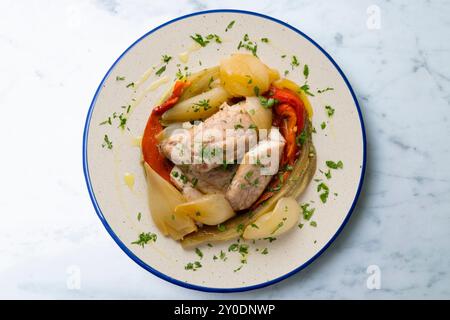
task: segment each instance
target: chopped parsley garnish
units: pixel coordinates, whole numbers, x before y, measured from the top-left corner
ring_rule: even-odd
[[[309,75],[309,68],[307,64],[305,64],[304,66],[303,73],[304,76],[306,80],[307,79]]]
[[[121,81],[125,80],[125,76],[116,76],[116,81]]]
[[[108,149],[112,149],[113,147],[112,141],[110,141],[109,137],[105,133],[104,138],[104,143],[102,145],[103,148],[107,147]]]
[[[281,55],[282,60],[283,59],[286,58],[287,55],[285,54],[283,55]]]
[[[261,38],[261,42],[266,43],[270,42],[269,41],[269,39],[265,37],[266,38]]]
[[[309,206],[311,205],[308,203],[307,203],[300,205],[300,206],[302,210],[303,218],[306,220],[310,220],[310,219],[313,215],[315,211],[315,208],[310,208]]]
[[[234,252],[238,251],[239,247],[239,244],[238,243],[234,243],[230,245],[228,249],[228,252]]]
[[[138,212],[137,216],[137,220],[140,221],[142,216],[141,212]]]
[[[209,34],[203,38],[203,36],[197,33],[196,32],[195,36],[190,36],[191,40],[192,39],[196,42],[202,47],[204,47],[208,44],[213,40],[217,43],[222,43],[222,41],[220,37],[216,34]]]
[[[173,171],[172,174],[173,177],[177,178],[179,176],[179,172],[177,171]]]
[[[299,134],[296,138],[296,144],[300,147],[305,143],[308,137],[306,130],[303,130],[300,135]]]
[[[199,261],[195,261],[194,263],[189,263],[185,266],[185,270],[190,270],[195,271],[203,266],[201,264]]]
[[[243,266],[242,264],[241,266],[240,266],[237,268],[233,270],[233,272],[237,272],[241,270]]]
[[[299,88],[304,92],[304,93],[310,96],[314,96],[314,94],[313,94],[309,91],[310,89],[309,85],[305,82],[305,84]]]
[[[220,37],[216,34],[210,34],[206,36],[206,39],[210,40],[214,40],[215,42],[220,44],[221,42],[222,44],[222,41]]]
[[[266,109],[272,108],[274,105],[278,104],[278,100],[273,98],[268,98],[261,96],[260,95],[259,100],[261,105]]]
[[[202,107],[205,111],[211,108],[211,106],[209,104],[210,99],[205,99],[203,100],[202,100],[197,103],[195,103],[193,107],[194,111],[195,112],[199,112]]]
[[[277,231],[282,227],[283,227],[284,223],[282,220],[271,233],[272,234],[273,234]]]
[[[260,228],[255,224],[253,223],[252,222],[251,227],[258,229]]]
[[[331,179],[332,175],[331,177],[331,171],[329,170],[323,174],[325,175],[325,176],[328,180]]]
[[[276,238],[274,237],[265,237],[267,238],[263,238],[263,240],[268,240],[269,242],[270,243],[276,240]]]
[[[264,248],[261,252],[261,254],[266,255],[269,253],[267,248]]]
[[[221,224],[219,224],[218,223],[217,228],[220,232],[223,232],[227,230],[225,229],[227,229],[225,225]]]
[[[195,248],[195,252],[200,258],[201,260],[203,257],[203,253],[199,248]]]
[[[317,187],[317,192],[321,192],[323,189],[323,191],[319,196],[320,198],[323,203],[327,203],[326,202],[328,198],[329,193],[329,189],[327,185],[325,183],[321,182]]]
[[[210,42],[207,40],[203,39],[202,35],[198,34],[195,34],[195,36],[190,36],[191,40],[192,39],[200,45],[200,46],[204,47]]]
[[[150,242],[156,242],[157,238],[157,235],[153,233],[150,232],[146,233],[142,232],[139,236],[139,239],[131,243],[131,244],[135,244],[139,245],[143,247]]]
[[[238,233],[242,233],[244,230],[244,226],[242,223],[238,225],[236,229],[236,230]]]
[[[235,126],[234,124],[234,129],[236,130],[245,128],[240,124],[236,124]]]
[[[169,63],[169,62],[172,58],[172,57],[167,55],[163,55],[162,58],[163,63],[167,63],[165,64]]]
[[[193,177],[191,182],[193,187],[195,187],[196,186],[198,182],[198,178],[194,177]]]
[[[230,22],[227,26],[225,30],[226,33],[228,30],[232,29],[233,25],[234,27],[235,21],[234,20]]]
[[[224,261],[228,258],[226,258],[226,253],[225,252],[221,250],[220,255],[219,253],[219,258]]]
[[[320,94],[325,92],[334,90],[334,88],[330,87],[328,87],[324,89],[318,89],[317,92],[318,93]]]
[[[107,124],[112,125],[112,122],[111,117],[108,117],[108,119],[100,123],[99,125],[103,125]]]
[[[324,122],[322,122],[321,125],[320,124],[322,130],[326,128],[326,123]]]
[[[334,115],[335,109],[328,105],[325,106],[325,107],[328,117],[332,117]]]
[[[122,129],[125,129],[127,121],[127,118],[122,115],[124,114],[120,114],[119,117],[119,125],[118,127]]]
[[[291,59],[291,66],[293,70],[296,67],[300,66],[300,64],[297,57],[294,54]]]
[[[164,65],[159,69],[157,70],[155,74],[158,76],[161,76],[162,73],[164,73],[166,69],[166,65]]]
[[[125,86],[128,88],[133,87],[134,89],[135,83],[133,82],[130,83]]]
[[[329,160],[325,162],[327,163],[326,164],[329,168],[334,169],[343,169],[343,162],[339,160],[337,163],[333,161]]]
[[[245,34],[243,38],[244,39],[240,41],[237,48],[239,51],[242,47],[243,48],[251,52],[252,52],[253,55],[257,57],[257,44],[249,39],[249,38],[248,34]]]
[[[255,96],[259,96],[260,92],[260,91],[259,87],[255,86],[254,89]]]
[[[317,222],[315,221],[311,221],[310,224],[310,226],[315,227],[317,227]]]

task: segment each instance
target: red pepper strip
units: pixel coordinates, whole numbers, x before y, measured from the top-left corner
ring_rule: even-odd
[[[284,149],[283,156],[281,163],[281,167],[287,164],[291,165],[295,163],[295,158],[298,148],[296,141],[296,136],[297,116],[294,108],[287,104],[282,103],[274,107],[274,109],[276,118],[280,118],[285,121],[276,120],[277,124],[281,122],[281,132],[286,141]]]
[[[177,81],[174,86],[173,92],[172,93],[170,97],[163,103],[159,106],[158,106],[153,109],[153,113],[158,114],[156,115],[161,115],[168,110],[174,106],[178,101],[184,89],[190,85],[190,82],[184,81]]]
[[[163,129],[162,125],[160,123],[160,116],[175,105],[183,91],[190,84],[187,82],[177,81],[175,84],[174,89],[169,99],[159,106],[153,109],[146,126],[141,145],[144,161],[148,164],[162,177],[166,180],[170,182],[170,172],[174,166],[159,152],[158,145],[159,142],[156,137]]]
[[[288,89],[284,88],[283,89],[272,86],[270,90],[271,97],[277,100],[282,104],[287,104],[293,107],[297,116],[297,133],[301,133],[303,131],[305,119],[305,107],[302,101],[295,92]]]

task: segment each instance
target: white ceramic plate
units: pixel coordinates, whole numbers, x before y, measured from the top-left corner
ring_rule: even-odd
[[[218,10],[191,14],[171,21],[149,32],[129,47],[117,60],[107,73],[96,92],[88,113],[85,129],[83,152],[84,169],[89,192],[96,211],[107,230],[124,252],[145,269],[170,282],[190,288],[208,291],[242,291],[266,286],[277,282],[304,268],[322,253],[337,236],[347,221],[354,207],[362,185],[365,165],[365,135],[361,115],[355,96],[345,76],[329,55],[312,40],[300,31],[278,20],[256,13],[231,10]],[[190,72],[217,65],[221,58],[237,51],[237,46],[245,34],[258,43],[258,55],[265,63],[281,72],[290,70],[288,77],[298,83],[304,84],[303,67],[306,63],[309,67],[308,83],[314,96],[310,98],[314,111],[313,124],[318,132],[313,137],[318,157],[318,169],[314,178],[324,180],[330,189],[328,201],[324,204],[320,201],[317,186],[318,182],[312,181],[307,190],[299,199],[300,203],[312,202],[315,212],[312,220],[317,221],[317,227],[313,227],[303,221],[303,229],[297,228],[270,243],[264,240],[251,243],[247,263],[238,271],[234,271],[241,266],[239,253],[227,251],[231,242],[202,247],[203,259],[199,258],[194,251],[183,250],[180,244],[159,234],[150,216],[147,197],[147,187],[141,161],[141,153],[135,142],[136,138],[141,136],[152,108],[171,85],[180,64],[182,71],[186,65]],[[196,34],[218,34],[223,40],[222,44],[212,43],[191,53],[186,64],[180,61],[179,54],[189,49],[194,42],[189,36]],[[119,115],[131,103],[132,109],[124,131],[117,128],[119,120],[113,119],[113,125],[98,125],[115,112]],[[141,232],[153,232],[159,235],[156,242],[142,247],[132,244]],[[325,160],[342,161],[345,165],[343,170],[332,170],[332,178],[328,181],[319,170],[327,170]],[[154,73],[161,65],[162,54],[173,56],[160,78]],[[145,90],[156,80],[168,76],[170,81],[153,90]],[[203,266],[196,271],[185,270],[185,264],[199,260]],[[136,179],[131,190],[124,180],[125,173],[131,173]],[[300,66],[293,69],[290,65],[293,54],[299,58]],[[226,261],[212,259],[222,250],[228,255]],[[325,110],[325,105],[331,105],[336,111],[330,119]],[[114,148],[103,147],[105,134],[110,138]],[[317,90],[329,87],[335,89],[319,94]],[[225,33],[226,26],[235,20],[233,27]],[[267,256],[260,253],[265,247],[269,250]],[[260,38],[269,38],[269,43],[260,42]],[[136,219],[139,211],[143,214],[141,220]],[[326,129],[321,129],[321,122],[326,122]],[[135,88],[125,86],[134,81]],[[125,80],[116,80],[124,75]]]

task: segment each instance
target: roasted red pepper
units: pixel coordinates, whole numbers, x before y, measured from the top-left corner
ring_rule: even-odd
[[[287,104],[283,103],[278,105],[274,107],[275,118],[275,122],[279,125],[281,132],[286,141],[284,149],[283,156],[281,162],[281,167],[287,164],[292,165],[295,161],[295,157],[298,150],[298,147],[296,143],[296,127],[298,127],[297,120],[298,118],[295,111],[293,107]]]
[[[166,111],[173,107],[178,101],[183,91],[189,84],[188,82],[178,81],[175,84],[172,94],[163,104],[154,108],[149,118],[145,128],[141,144],[144,161],[150,165],[159,175],[168,181],[170,181],[170,171],[172,170],[173,166],[160,152],[158,148],[158,141],[156,137],[163,129],[163,128],[160,122],[160,116]]]
[[[288,89],[283,88],[283,89],[272,86],[269,92],[270,96],[275,99],[281,104],[287,104],[293,107],[295,111],[297,118],[297,133],[300,134],[304,128],[305,116],[305,107],[302,101],[298,95],[294,92]]]
[[[159,106],[155,107],[153,111],[156,115],[161,115],[168,110],[174,106],[178,101],[185,88],[189,86],[190,84],[189,82],[185,81],[177,81],[174,86],[174,88],[170,97],[163,103]]]

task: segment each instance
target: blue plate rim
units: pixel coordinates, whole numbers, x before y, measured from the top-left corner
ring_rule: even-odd
[[[367,147],[365,127],[360,106],[352,87],[344,73],[331,56],[318,44],[303,32],[285,22],[261,13],[251,11],[235,9],[215,9],[211,10],[199,11],[181,16],[166,22],[149,31],[139,38],[124,51],[111,66],[100,83],[94,95],[87,114],[83,135],[82,153],[83,163],[83,170],[88,191],[95,210],[103,225],[109,234],[122,250],[136,263],[143,268],[156,276],[173,284],[186,288],[205,292],[222,293],[240,292],[258,289],[272,285],[286,279],[304,269],[318,258],[335,240],[339,235],[349,220],[355,208],[358,199],[360,195],[365,176],[367,156]],[[105,81],[116,65],[128,51],[143,39],[158,30],[170,24],[193,16],[209,14],[212,13],[234,13],[251,15],[263,18],[277,23],[290,29],[306,39],[321,51],[325,55],[338,71],[346,84],[351,94],[357,109],[360,122],[363,142],[363,158],[360,179],[355,197],[349,210],[342,224],[330,240],[312,257],[307,261],[298,267],[282,276],[259,284],[248,286],[233,288],[218,288],[195,285],[175,279],[153,268],[136,256],[119,238],[112,229],[106,220],[98,204],[91,184],[87,159],[87,146],[90,122],[92,113],[99,93]]]

